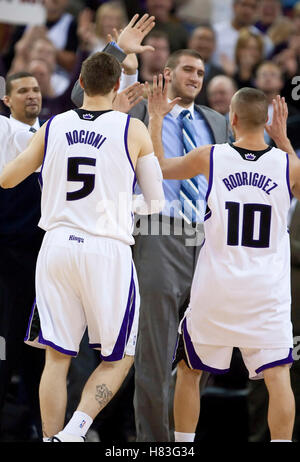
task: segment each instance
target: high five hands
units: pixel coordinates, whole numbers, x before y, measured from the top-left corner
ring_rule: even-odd
[[[280,97],[280,95],[276,95],[278,96],[272,101],[273,107],[273,116],[271,124],[265,124],[265,129],[268,134],[277,144],[284,139],[287,139],[287,126],[288,110],[286,102],[284,97]]]
[[[145,51],[154,51],[154,48],[151,46],[145,46],[141,45],[142,42],[146,35],[152,30],[155,25],[155,17],[144,14],[138,21],[139,15],[135,14],[127,26],[123,29],[118,38],[117,43],[120,48],[127,54],[134,53],[142,53]]]
[[[148,110],[150,118],[162,118],[172,110],[175,105],[181,101],[181,97],[175,97],[172,101],[168,101],[168,92],[169,80],[165,78],[165,82],[163,85],[163,77],[161,73],[158,77],[156,76],[153,77],[153,84],[151,88],[148,82],[145,82],[145,87],[147,92],[148,98]]]

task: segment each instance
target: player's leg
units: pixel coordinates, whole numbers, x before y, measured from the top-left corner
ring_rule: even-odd
[[[46,354],[45,366],[42,374],[39,391],[41,415],[43,432],[43,437],[50,437],[59,432],[64,426],[67,398],[67,387],[66,380],[71,357],[61,353],[48,346],[47,345]]]
[[[264,370],[264,378],[269,395],[268,422],[271,436],[271,440],[280,440],[291,441],[292,437],[295,415],[295,402],[290,380],[290,369],[288,364],[285,364]]]
[[[232,348],[219,346],[194,344],[191,339],[189,331],[191,322],[191,310],[188,309],[182,322],[181,327],[181,334],[179,340],[176,353],[177,371],[177,377],[175,389],[174,404],[175,438],[176,442],[190,442],[194,440],[200,412],[200,391],[199,386],[203,371],[220,374],[228,372],[232,354]]]
[[[79,287],[88,327],[89,344],[92,348],[101,349],[100,354],[103,360],[90,376],[84,387],[79,405],[65,428],[56,437],[61,441],[74,441],[78,438],[84,437],[94,419],[98,414],[109,402],[120,388],[133,363],[138,324],[139,302],[138,287],[130,247],[124,244],[108,239],[95,240],[90,239],[89,251],[82,255],[83,266],[87,268],[86,273],[81,275],[81,281]]]
[[[182,359],[177,366],[177,374],[174,399],[174,411],[175,433],[175,441],[194,441],[194,438],[200,412],[200,389],[199,385],[202,371],[198,370],[191,370]]]
[[[133,363],[133,356],[126,355],[122,360],[112,362],[102,361],[101,364],[97,367],[88,380],[83,390],[80,402],[77,411],[83,412],[89,415],[93,419],[97,416],[100,411],[107,405],[119,389],[126,377]]]
[[[119,389],[127,375],[133,363],[133,356],[126,355],[122,360],[110,362],[106,361],[102,361],[98,367],[94,371],[89,378],[83,390],[80,402],[72,417],[63,430],[56,435],[56,441],[76,441],[80,438],[84,438],[94,419],[111,400]]]

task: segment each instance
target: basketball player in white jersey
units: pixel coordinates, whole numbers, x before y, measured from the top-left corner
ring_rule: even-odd
[[[40,403],[44,438],[54,437],[52,441],[82,441],[93,420],[119,389],[133,362],[137,332],[139,305],[139,293],[130,247],[134,242],[132,235],[133,226],[132,201],[133,189],[137,178],[150,212],[159,212],[164,204],[161,169],[154,154],[150,135],[142,122],[123,113],[112,110],[112,103],[119,88],[121,67],[115,58],[105,53],[95,53],[83,63],[79,82],[84,90],[84,100],[82,108],[65,112],[50,119],[35,135],[29,147],[19,156],[5,167],[0,178],[1,187],[14,187],[42,164],[40,181],[42,185],[41,218],[39,225],[46,233],[38,258],[36,276],[36,301],[41,323],[41,330],[38,336],[39,343],[46,346],[46,362],[40,385]],[[67,426],[63,430],[67,397],[66,390],[66,379],[71,357],[77,355],[80,342],[87,326],[90,346],[99,350],[102,360],[85,385],[79,406]]]
[[[233,96],[230,112],[230,119],[236,140],[233,145],[224,144],[199,148],[182,157],[171,159],[164,158],[161,136],[162,119],[168,110],[166,88],[162,90],[162,78],[158,85],[154,80],[153,95],[149,88],[150,131],[155,151],[159,156],[164,178],[181,179],[190,178],[201,173],[206,175],[209,184],[207,199],[208,206],[205,223],[205,242],[201,250],[192,285],[190,303],[180,327],[180,345],[177,351],[178,369],[174,405],[175,441],[193,441],[200,411],[199,380],[203,370],[218,374],[229,370],[233,347],[240,349],[251,379],[264,378],[269,394],[269,407],[268,420],[272,441],[291,441],[295,410],[293,393],[290,384],[289,366],[292,362],[293,337],[290,316],[290,261],[287,219],[292,193],[300,199],[300,164],[286,136],[286,125],[287,111],[285,102],[279,98],[274,102],[274,120],[267,130],[280,149],[267,146],[264,140],[264,128],[267,121],[268,105],[265,95],[261,91],[248,88],[241,89]]]

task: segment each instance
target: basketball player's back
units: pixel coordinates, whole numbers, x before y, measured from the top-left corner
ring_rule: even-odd
[[[132,231],[132,193],[135,180],[135,173],[129,153],[127,140],[130,117],[126,114],[115,111],[89,111],[81,109],[66,112],[51,119],[48,123],[46,131],[45,152],[44,161],[41,174],[42,192],[41,214],[40,226],[48,231],[59,226],[65,226],[81,230],[96,236],[103,236],[119,239],[128,244],[133,244]]]
[[[191,306],[195,308],[193,322],[198,331],[197,338],[199,342],[210,343],[212,337],[223,345],[232,344],[233,335],[236,344],[253,347],[258,343],[256,335],[260,332],[261,341],[266,347],[276,341],[276,326],[286,333],[277,347],[284,346],[290,341],[291,327],[288,315],[290,308],[290,278],[289,239],[287,223],[287,216],[290,205],[289,168],[288,155],[279,149],[269,147],[260,151],[252,151],[227,144],[213,146],[211,153],[211,166],[205,226],[205,243],[200,253],[191,294]],[[208,324],[204,329],[203,322],[206,326],[208,312],[210,316]]]

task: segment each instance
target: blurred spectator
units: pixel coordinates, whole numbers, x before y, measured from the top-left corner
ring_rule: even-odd
[[[44,60],[40,59],[33,59],[28,63],[27,70],[30,73],[35,77],[39,84],[40,89],[43,97],[52,98],[55,96],[55,92],[53,86],[51,82],[51,70],[48,63]]]
[[[237,42],[235,53],[235,57],[236,69],[233,76],[238,88],[254,86],[254,82],[255,72],[259,64],[263,61],[264,51],[264,46],[262,37],[246,29],[241,31],[240,35]]]
[[[222,0],[222,8],[220,8],[220,1],[218,0],[210,0],[212,3],[213,7],[212,11],[211,24],[215,24],[219,22],[226,21],[230,21],[232,18],[233,13],[232,10],[232,1],[234,0]]]
[[[154,30],[146,37],[144,41],[144,45],[149,45],[154,47],[154,51],[146,51],[140,55],[139,77],[138,81],[142,82],[148,81],[151,85],[153,78],[153,76],[163,72],[168,58],[170,53],[170,49],[168,37],[166,33],[158,30]]]
[[[271,26],[275,24],[282,16],[282,9],[280,0],[261,0],[259,6],[259,19],[255,25],[263,34],[266,34]]]
[[[281,0],[281,2],[284,13],[285,14],[289,16],[293,14],[293,10],[295,5],[297,5],[298,2],[299,4],[299,0]]]
[[[186,30],[182,24],[175,17],[171,15],[171,11],[174,6],[174,0],[145,0],[146,8],[147,12],[151,15],[155,16],[155,21],[156,23],[155,30],[161,30],[165,32],[168,36],[170,45],[170,51],[172,52],[177,50],[186,48],[188,38],[188,34]]]
[[[183,23],[186,28],[190,30],[199,25],[205,23],[215,24],[219,22],[231,20],[232,11],[232,0],[222,0],[222,4],[220,6],[220,0],[175,0],[176,10],[176,15]]]
[[[279,21],[275,22],[268,30],[268,35],[273,42],[274,48],[271,54],[269,55],[269,59],[271,59],[283,50],[287,48],[290,37],[294,30],[294,26],[292,21],[288,18],[282,17]]]
[[[209,25],[203,25],[194,29],[192,33],[188,42],[188,48],[196,50],[202,56],[205,66],[205,74],[203,83],[202,90],[195,100],[197,104],[207,105],[207,86],[209,82],[213,77],[217,75],[224,74],[224,70],[220,67],[213,64],[212,59],[213,54],[215,50],[215,34],[213,28]]]
[[[208,84],[207,91],[209,107],[223,115],[229,120],[228,117],[231,100],[235,92],[237,91],[237,87],[235,81],[231,78],[227,76],[223,75],[219,75],[214,77]]]
[[[135,13],[143,14],[145,7],[145,1],[143,0],[132,0],[128,1],[124,0],[122,2],[129,18],[133,17]],[[84,0],[84,3],[87,9],[88,7],[91,11],[96,12],[99,6],[103,5],[102,4],[108,3],[112,0]]]
[[[290,36],[287,45],[288,46],[278,53],[273,57],[273,62],[277,64],[280,68],[282,72],[284,81],[284,85],[281,93],[285,98],[288,104],[289,104],[300,110],[299,106],[299,102],[294,99],[294,90],[293,92],[295,86],[294,77],[300,75],[300,31],[295,30]]]
[[[71,14],[66,12],[69,0],[44,0],[44,4],[46,9],[47,15],[46,24],[43,26],[18,26],[14,33],[8,53],[6,56],[6,64],[8,69],[11,65],[15,52],[23,56],[23,59],[28,62],[28,54],[32,45],[38,38],[47,37],[52,41],[56,49],[57,59],[57,63],[69,72],[72,71],[76,58],[76,52],[78,43],[77,34],[77,22]]]
[[[233,17],[231,21],[226,21],[215,25],[216,37],[216,48],[215,61],[225,69],[233,67],[235,50],[239,35],[241,29],[246,28],[256,34],[262,34],[254,25],[258,16],[258,12],[259,0],[233,0]],[[264,39],[264,55],[267,56],[273,50],[273,45],[269,37],[265,34]]]
[[[52,96],[59,96],[65,91],[69,84],[70,80],[68,75],[57,66],[56,55],[56,51],[55,47],[50,39],[46,37],[41,37],[33,43],[28,53],[28,61],[24,61],[24,56],[17,53],[14,59],[9,72],[10,74],[22,71],[27,68],[29,63],[33,60],[43,60],[47,65],[49,69],[49,85],[48,93]]]
[[[266,61],[259,66],[257,70],[256,77],[256,87],[264,92],[267,98],[269,104],[268,113],[268,123],[271,123],[273,115],[273,107],[272,102],[275,97],[280,94],[284,84],[283,75],[281,70],[278,65],[271,61]],[[289,116],[293,116],[297,113],[296,109],[292,106],[288,104]],[[271,140],[265,132],[265,139],[268,144]]]
[[[79,76],[82,62],[89,54],[84,50],[79,49],[77,53],[77,57],[72,74],[71,74],[69,83],[64,92],[57,96],[55,94],[53,88],[49,63],[42,59],[35,59],[30,61],[26,67],[26,69],[30,71],[38,81],[41,90],[42,98],[42,107],[39,118],[42,124],[51,117],[62,112],[72,109],[74,106],[71,100],[71,93],[74,85]]]
[[[175,0],[176,8],[176,16],[184,25],[190,32],[197,26],[204,23],[210,23],[212,18],[213,4],[212,0]]]
[[[300,32],[300,1],[296,3],[293,9],[293,13],[292,17],[295,28],[296,31]]]
[[[228,122],[229,123],[229,112],[231,100],[237,89],[236,83],[231,77],[223,75],[218,75],[213,78],[208,84],[207,88],[208,104],[210,108],[221,114],[225,116]],[[229,141],[232,142],[234,141],[234,135],[229,124]]]
[[[112,1],[114,2],[105,3],[97,9],[95,17],[95,24],[93,21],[93,14],[91,10],[87,9],[83,10],[78,19],[78,35],[82,43],[84,43],[86,49],[91,53],[97,52],[102,50],[108,42],[107,35],[112,34],[114,29],[119,30],[125,27],[128,21],[127,20],[126,12],[122,4],[117,1]]]

